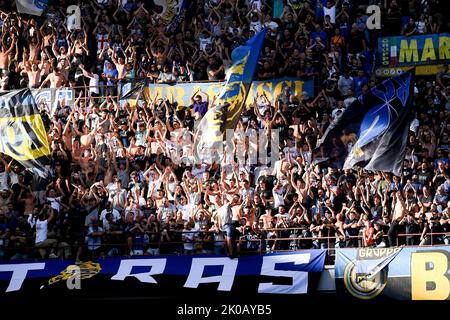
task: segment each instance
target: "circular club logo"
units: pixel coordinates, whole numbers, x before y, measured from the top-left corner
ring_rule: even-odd
[[[383,269],[370,279],[367,278],[370,276],[363,274],[356,274],[356,260],[352,260],[345,268],[343,277],[345,286],[350,293],[355,297],[361,299],[367,300],[372,299],[383,291],[387,283],[387,272],[386,268]]]

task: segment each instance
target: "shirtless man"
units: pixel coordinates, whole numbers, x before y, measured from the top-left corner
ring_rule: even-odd
[[[36,36],[36,37],[31,38],[31,42],[29,45],[29,60],[33,61],[34,62],[39,60],[40,47],[41,45],[39,39],[40,38]]]
[[[47,76],[51,71],[52,64],[50,60],[45,52],[42,52],[41,55],[41,60],[39,64],[39,68],[41,71],[41,78],[43,78]]]
[[[39,89],[42,89],[50,80],[50,88],[59,88],[63,86],[65,79],[64,75],[60,72],[60,70],[56,67],[53,71],[53,72],[49,74],[39,87]]]
[[[238,194],[235,194],[230,205],[232,213],[232,221],[233,223],[236,227],[239,226],[239,223],[243,214],[243,210],[242,210],[244,203],[244,202],[240,203],[240,198]]]
[[[346,237],[344,227],[343,229],[345,219],[343,214],[342,213],[338,213],[336,217],[337,220],[335,224],[336,236],[336,242],[339,247],[340,248],[345,246]]]
[[[31,191],[27,191],[20,200],[21,201],[24,203],[24,215],[27,219],[28,217],[28,216],[33,214],[35,206],[35,198],[32,192]]]
[[[160,45],[158,44],[160,43],[151,43],[151,54],[154,58],[156,62],[157,65],[164,65],[166,62],[167,57],[169,49],[169,48],[166,44],[164,47]]]
[[[263,228],[267,230],[273,228],[273,223],[272,210],[269,206],[268,208],[266,208],[265,212],[260,218],[263,222],[264,223]]]
[[[40,70],[37,64],[37,63],[33,63],[31,69],[32,70],[27,70],[28,82],[28,87],[31,88],[38,88],[40,83],[41,73],[41,68]]]
[[[82,132],[79,131],[75,122],[73,118],[73,129],[75,133],[79,136],[80,136],[80,140],[81,146],[85,148],[85,149],[89,148],[92,144],[97,133],[97,131],[98,127],[95,127],[95,128],[91,133],[87,125],[83,125],[82,130]]]
[[[0,51],[0,69],[4,70],[8,70],[9,66],[10,59],[10,55],[12,51],[16,44],[16,39],[14,35],[12,39],[13,39],[9,48],[7,50],[6,47],[5,34],[2,39],[2,47]]]
[[[19,63],[16,68],[16,72],[20,73],[22,75],[26,74],[28,70],[29,70],[32,68],[32,64],[29,58],[29,56],[27,52],[25,51],[23,51],[22,57],[22,61],[20,62]]]
[[[118,72],[118,78],[119,80],[123,79],[126,73],[126,65],[125,61],[122,57],[118,57],[117,59],[117,56],[113,49],[109,49],[109,51],[111,55],[112,60],[116,67],[116,69]]]

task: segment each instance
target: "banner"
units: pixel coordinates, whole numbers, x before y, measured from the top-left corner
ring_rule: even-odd
[[[416,69],[416,75],[429,74],[433,74],[437,73],[442,65],[450,62],[450,34],[445,33],[441,34],[435,34],[412,36],[404,36],[384,37],[378,38],[378,49],[380,64],[380,68],[375,72],[379,76],[389,76],[396,75],[402,71],[408,71],[414,68]]]
[[[14,90],[0,95],[0,152],[6,154],[19,162],[26,167],[31,169],[43,177],[47,176],[45,166],[49,159],[50,150],[45,129],[38,109],[35,101],[29,89],[23,89],[21,90]]]
[[[31,89],[32,94],[38,106],[42,103],[46,105],[52,114],[61,102],[63,99],[66,106],[73,106],[75,99],[75,93],[73,89],[69,88],[61,88],[57,89],[53,88],[45,88],[41,89]]]
[[[176,85],[164,84],[147,84],[144,88],[145,95],[151,101],[156,94],[160,97],[168,97],[169,101],[172,96],[178,106],[191,106],[190,99],[193,93],[200,89],[209,95],[211,102],[214,97],[218,95],[225,82],[193,82],[191,83],[177,83]],[[302,93],[307,91],[309,98],[314,96],[314,79],[303,79],[291,77],[284,78],[277,78],[261,81],[253,81],[248,94],[245,104],[249,107],[253,103],[254,97],[258,94],[265,93],[269,100],[274,103],[277,96],[282,93],[283,89],[287,86],[291,87],[291,92],[294,93],[301,99]],[[128,83],[122,86],[122,90],[124,97],[136,84]]]
[[[96,293],[103,294],[140,295],[162,295],[166,293],[173,295],[182,291],[196,294],[201,292],[210,293],[220,291],[241,294],[269,293],[274,294],[306,294],[310,289],[309,283],[311,274],[315,274],[316,283],[324,265],[326,250],[307,250],[300,252],[246,256],[232,259],[228,257],[203,255],[159,256],[152,257],[144,256],[129,258],[107,258],[85,262],[80,265],[75,265],[66,260],[52,260],[19,262],[13,261],[0,263],[0,290],[2,294],[26,290],[29,294],[58,292],[78,289],[85,295]],[[131,291],[122,291],[126,288]]]
[[[22,13],[33,15],[41,16],[43,11],[47,8],[48,2],[48,0],[16,0],[17,12]]]
[[[366,300],[372,299],[378,296],[383,296],[400,300],[450,300],[450,274],[449,270],[450,254],[450,246],[434,246],[430,247],[377,248],[345,249],[336,249],[335,276],[337,293],[346,298],[350,296]],[[378,266],[376,273],[365,272],[371,267]]]
[[[435,75],[442,70],[445,65],[443,64],[439,64],[435,65],[428,65],[410,66],[390,68],[379,68],[375,70],[376,77],[387,77],[396,76],[408,71],[412,72],[413,71],[416,76],[424,76]]]
[[[411,117],[412,92],[411,87],[411,76],[408,72],[386,80],[371,89],[359,97],[338,117],[330,124],[320,141],[319,147],[315,150],[314,155],[316,162],[322,162],[327,161],[329,166],[347,169],[348,168],[361,167],[367,170],[374,170],[389,171],[400,177],[405,153]]]

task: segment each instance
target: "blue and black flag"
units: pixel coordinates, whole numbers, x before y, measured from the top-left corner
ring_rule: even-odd
[[[327,161],[329,166],[347,169],[357,167],[361,167],[368,170],[377,170],[391,172],[397,175],[401,175],[402,165],[406,150],[409,128],[413,113],[412,106],[411,73],[404,73],[398,76],[388,79],[357,98],[327,129],[314,153],[316,162]]]

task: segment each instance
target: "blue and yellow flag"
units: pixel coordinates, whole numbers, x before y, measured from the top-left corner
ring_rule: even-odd
[[[248,40],[245,44],[234,49],[231,55],[232,61],[232,65],[227,72],[226,77],[226,81],[212,107],[208,111],[202,119],[197,129],[194,145],[194,151],[197,160],[204,161],[207,156],[212,154],[217,155],[217,151],[222,150],[222,143],[224,139],[224,134],[226,129],[235,129],[239,119],[249,91],[257,65],[267,30],[268,29],[264,29]]]

